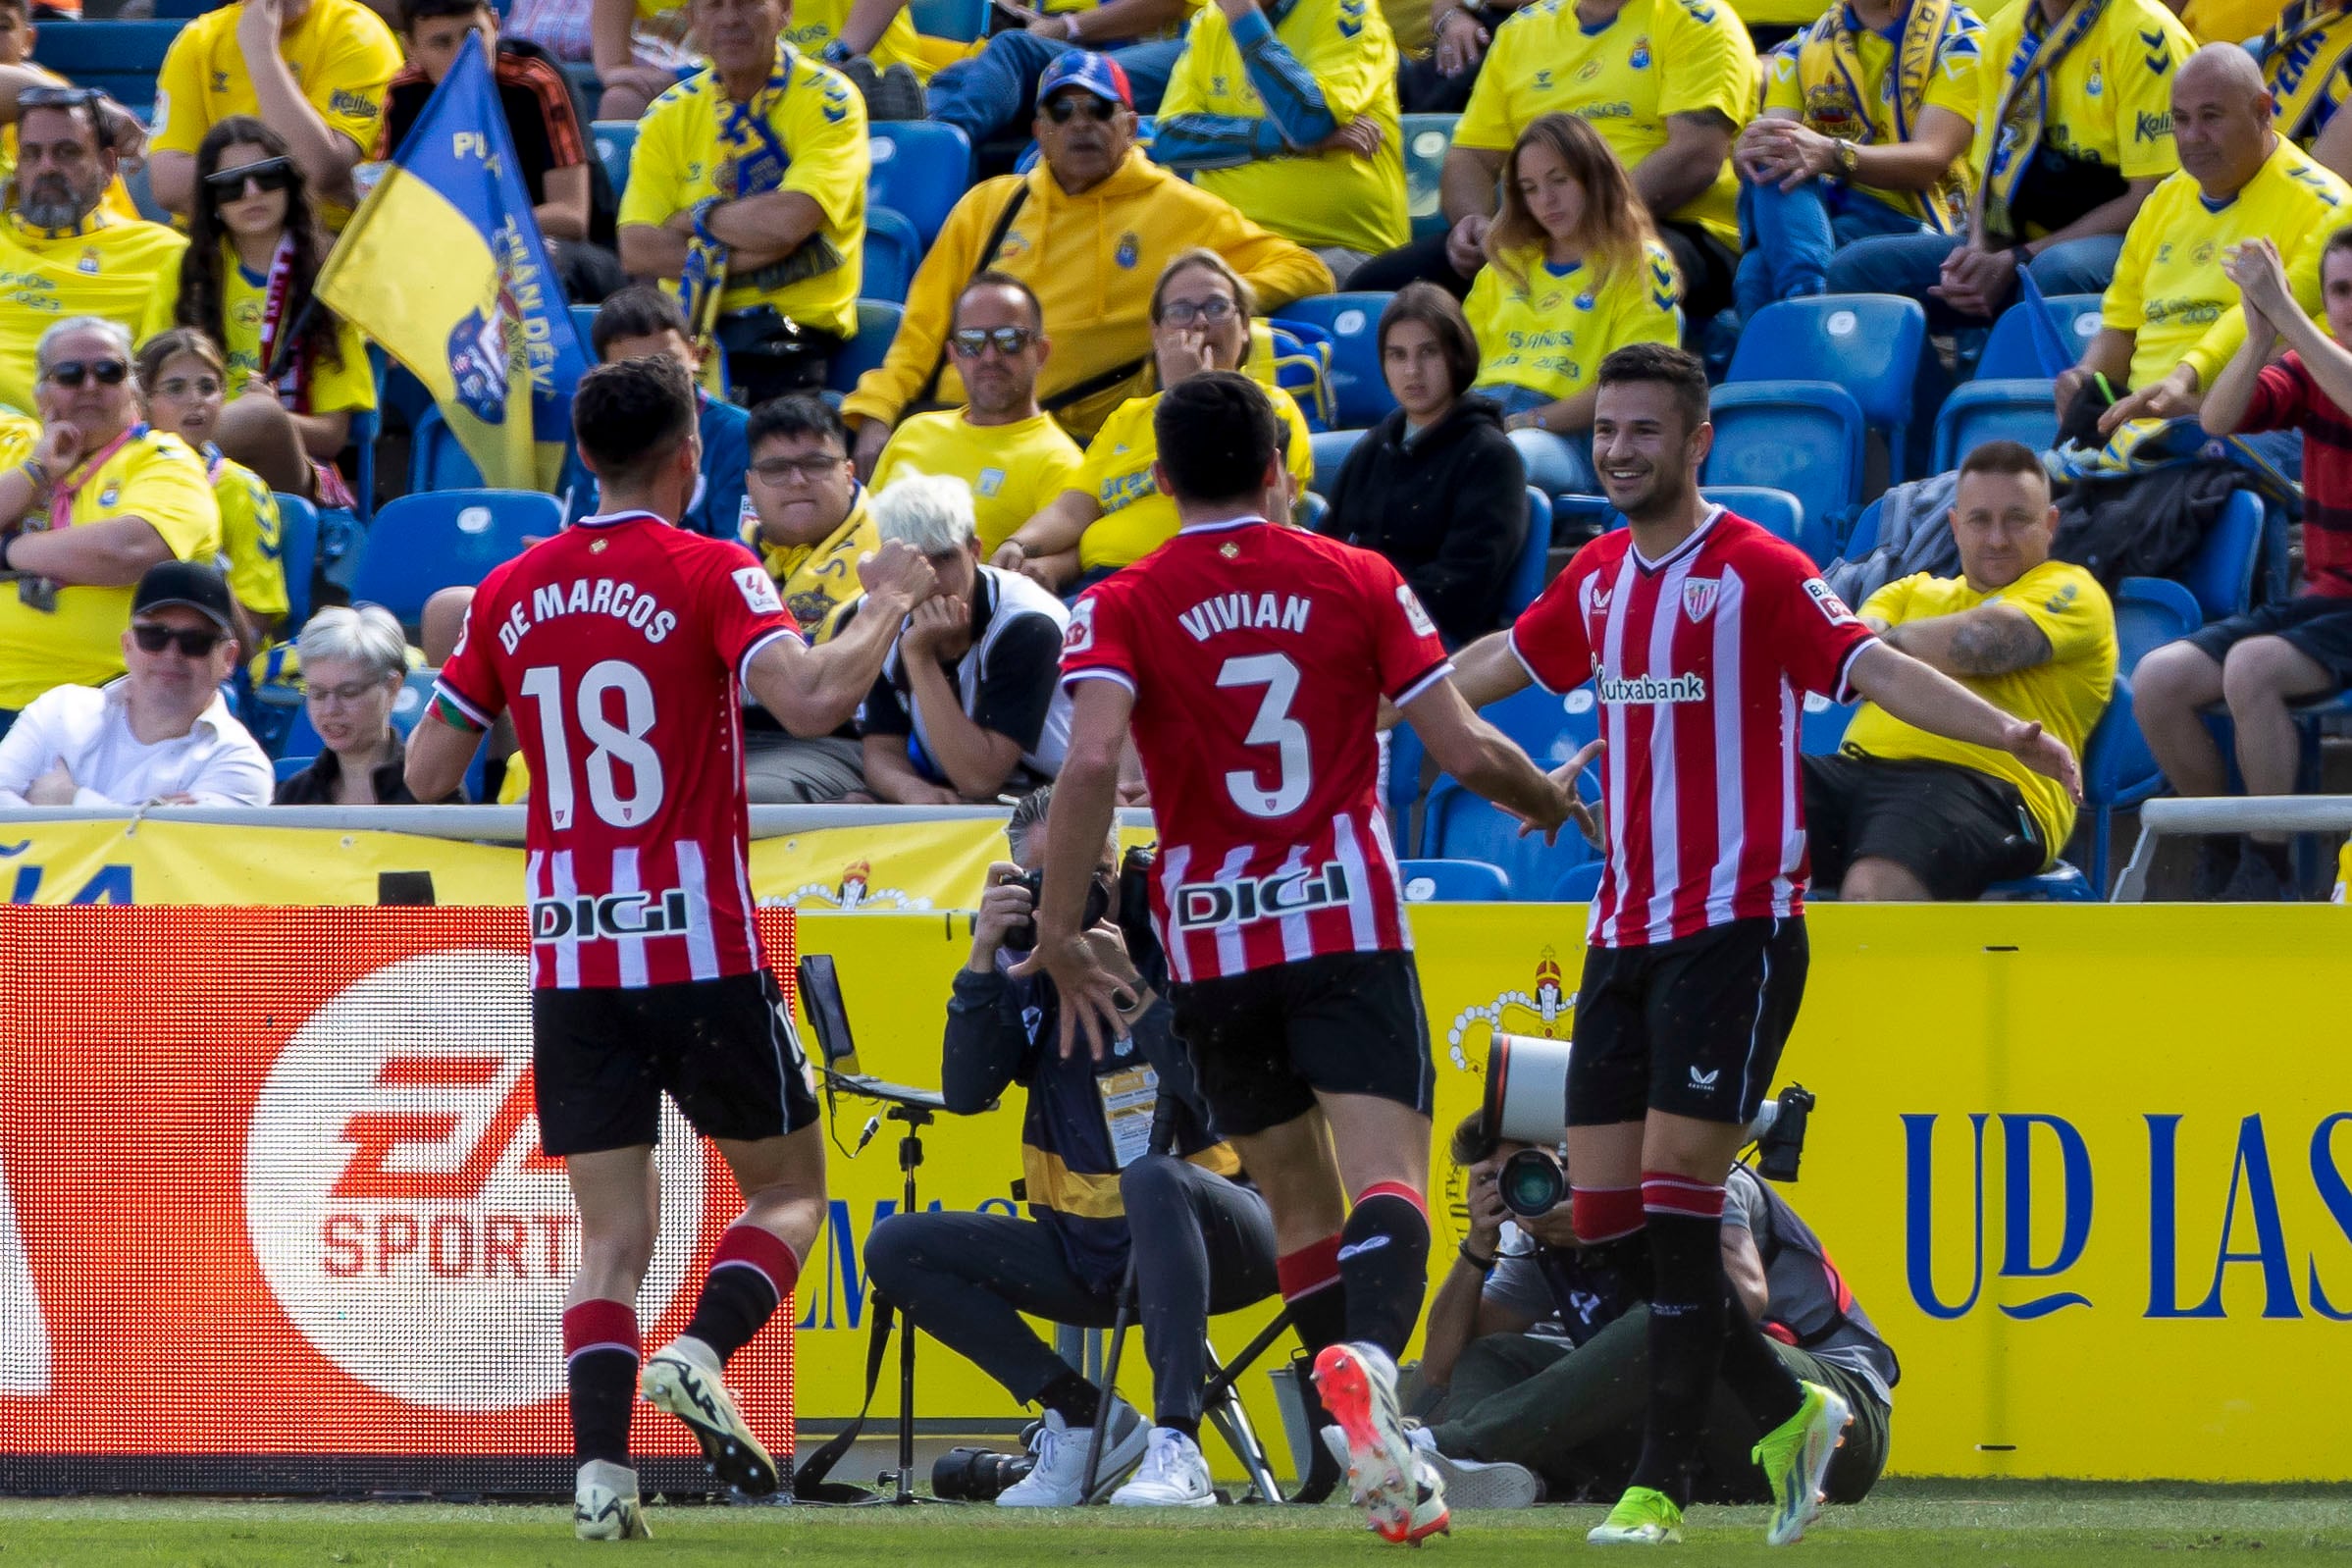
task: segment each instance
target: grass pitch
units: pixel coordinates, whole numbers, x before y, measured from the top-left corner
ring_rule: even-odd
[[[653,1542],[617,1546],[574,1542],[566,1510],[526,1507],[131,1500],[0,1501],[0,1568],[130,1568],[153,1563],[214,1568],[531,1568],[617,1556],[643,1565],[856,1564],[881,1568],[1023,1568],[1039,1562],[1096,1560],[1122,1568],[1282,1568],[1403,1561],[1440,1568],[1453,1558],[1485,1568],[1547,1568],[1594,1551],[1582,1540],[1601,1511],[1576,1507],[1455,1515],[1455,1533],[1412,1554],[1372,1541],[1349,1509],[1019,1514],[961,1505],[903,1510],[653,1508]],[[1975,1568],[2102,1568],[2112,1564],[2193,1564],[2199,1552],[2241,1562],[2352,1564],[2352,1489],[2220,1489],[1890,1484],[1861,1508],[1831,1509],[1794,1557],[1761,1546],[1761,1510],[1696,1508],[1672,1563],[1963,1564]]]

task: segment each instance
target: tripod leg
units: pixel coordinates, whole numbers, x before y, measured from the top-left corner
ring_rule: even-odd
[[[1118,1369],[1135,1298],[1134,1267],[1131,1255],[1116,1305],[1111,1335],[1106,1351],[1101,1406],[1090,1437],[1082,1474],[1080,1497],[1081,1506],[1094,1503],[1098,1487],[1098,1471],[1107,1434],[1116,1416]]]
[[[1212,1379],[1204,1413],[1241,1462],[1252,1487],[1262,1501],[1279,1505],[1283,1499],[1268,1456],[1242,1402],[1217,1360],[1213,1347],[1207,1352]]]

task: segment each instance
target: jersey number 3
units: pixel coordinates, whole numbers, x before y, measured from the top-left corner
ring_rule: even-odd
[[[658,754],[646,738],[655,720],[654,697],[647,678],[636,665],[620,660],[603,660],[586,670],[570,707],[582,735],[593,747],[584,762],[589,801],[598,817],[613,827],[630,828],[646,822],[661,808],[664,781]],[[520,690],[538,705],[547,774],[544,786],[552,827],[561,830],[571,827],[577,803],[571,735],[559,669],[543,665],[527,669]],[[616,762],[628,768],[633,791],[624,797],[616,786]],[[617,725],[607,711],[609,697],[618,693],[621,717]]]
[[[1278,748],[1279,773],[1272,791],[1264,787],[1256,770],[1229,770],[1224,777],[1232,802],[1245,813],[1265,819],[1285,816],[1297,810],[1311,793],[1311,755],[1307,730],[1289,714],[1299,687],[1299,671],[1288,657],[1276,653],[1228,658],[1219,670],[1218,687],[1265,687],[1265,693],[1244,744]]]

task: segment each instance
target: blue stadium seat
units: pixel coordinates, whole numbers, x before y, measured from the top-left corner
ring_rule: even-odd
[[[2175,581],[2146,577],[2123,578],[2114,597],[2119,668],[2127,674],[2149,651],[2196,631],[2204,619],[2198,600],[2188,588]]]
[[[1497,866],[1479,862],[1434,859],[1405,860],[1399,862],[1404,899],[1409,902],[1506,902],[1512,897],[1509,876]]]
[[[1932,468],[1938,473],[1953,471],[1967,452],[1992,440],[2012,440],[2041,452],[2056,443],[2061,418],[2055,403],[2055,382],[2044,378],[1979,378],[1953,389],[1939,411],[1935,431]]]
[[[2038,351],[2027,305],[2022,301],[2006,309],[1993,327],[1975,371],[1977,379],[2050,378],[2056,373]],[[2102,296],[2095,293],[2045,296],[2043,309],[2073,359],[2078,359],[2082,350],[2098,331]]]
[[[289,638],[309,620],[320,529],[320,514],[311,502],[300,497],[280,493],[275,496],[281,522],[281,560],[289,605],[287,618],[287,631]]]
[[[1800,743],[1803,755],[1833,756],[1841,750],[1846,732],[1859,705],[1839,705],[1818,694],[1807,693],[1802,702]]]
[[[281,784],[305,771],[316,761],[316,754],[311,755],[280,757],[274,764],[276,782]],[[306,717],[298,722],[307,725]]]
[[[1528,526],[1519,556],[1514,561],[1507,584],[1502,613],[1505,623],[1515,620],[1541,594],[1543,588],[1551,534],[1551,505],[1549,497],[1534,486],[1527,489],[1529,516]]]
[[[2180,579],[2194,596],[2207,621],[2238,614],[2250,609],[2265,538],[2265,511],[2261,497],[2251,490],[2239,490],[2230,498],[2194,554],[2180,570]]]
[[[1541,835],[1522,835],[1520,822],[1447,776],[1441,776],[1431,790],[1425,810],[1423,855],[1429,859],[1481,862],[1499,869],[1512,887],[1531,900],[1555,884],[1567,870],[1593,858],[1594,852],[1572,826],[1562,828],[1557,843],[1545,846]]]
[[[1359,430],[1337,430],[1312,434],[1314,467],[1310,488],[1315,494],[1328,497],[1345,460],[1364,433]]]
[[[1886,438],[1892,482],[1905,480],[1906,448],[1920,356],[1925,342],[1925,312],[1917,301],[1891,294],[1845,294],[1780,300],[1764,307],[1745,324],[1727,373],[1726,384],[1818,381],[1838,384],[1853,395],[1869,427]]]
[[[1799,498],[1785,491],[1773,488],[1725,485],[1702,487],[1702,497],[1747,518],[1803,550],[1819,566],[1836,556],[1834,538],[1826,525],[1808,519]]]
[[[2089,842],[2089,874],[2094,890],[2107,888],[2113,819],[2116,810],[2135,806],[2159,793],[2166,783],[2135,719],[2128,673],[2117,673],[2108,707],[2086,742],[2081,759],[2084,786],[2081,810]],[[2118,630],[2122,623],[2122,605],[2118,598]]]
[[[1767,487],[1786,491],[1800,498],[1808,521],[1837,534],[1844,515],[1859,497],[1868,428],[1861,406],[1844,387],[1825,381],[1757,381],[1717,386],[1710,398],[1715,441],[1702,475],[1704,484]]]
[[[463,447],[439,408],[430,406],[416,419],[412,433],[408,490],[412,496],[436,492],[479,489],[485,483],[481,471]]]
[[[1843,559],[1860,559],[1877,547],[1881,501],[1874,500],[1862,509],[1843,543],[1840,553]]]
[[[1274,319],[1281,325],[1303,324],[1318,330],[1330,339],[1333,351],[1331,381],[1336,406],[1334,426],[1339,429],[1370,428],[1397,406],[1384,379],[1378,343],[1378,322],[1392,295],[1381,292],[1345,292],[1300,299],[1282,308]]]
[[[1422,796],[1420,776],[1427,752],[1409,724],[1399,724],[1385,733],[1387,740],[1386,776],[1384,801],[1389,819],[1392,841],[1398,844],[1408,844],[1411,810]]]
[[[1596,895],[1605,864],[1602,860],[1595,858],[1567,870],[1556,882],[1549,893],[1549,901],[1557,903],[1590,903]]]
[[[42,25],[36,35],[33,62],[72,79],[78,85],[103,89],[143,118],[151,108],[155,97],[155,78],[173,39],[184,25],[184,19],[147,20],[95,20],[60,21]]]
[[[935,121],[876,123],[869,128],[868,205],[887,206],[912,221],[924,250],[935,238],[948,215],[971,183],[972,150],[963,129]]]
[[[616,197],[626,189],[634,146],[641,127],[638,121],[594,121],[590,130],[594,153],[602,165]]]
[[[1413,238],[1420,239],[1444,232],[1447,227],[1441,208],[1439,185],[1441,170],[1458,117],[1441,114],[1413,114],[1400,117],[1401,144]]]
[[[860,297],[903,304],[924,249],[913,222],[892,208],[876,205],[867,209],[867,231],[862,248],[863,272]]]
[[[385,507],[370,532],[369,548],[352,588],[353,601],[380,602],[407,624],[416,624],[428,597],[444,588],[478,584],[491,569],[523,550],[525,536],[552,537],[563,525],[560,502],[542,493],[474,489],[403,496]]]
[[[904,314],[900,304],[876,299],[861,299],[858,304],[859,332],[830,360],[827,389],[848,395],[864,373],[881,365]]]
[[[910,0],[907,10],[917,31],[925,35],[969,43],[987,37],[989,9],[987,0]]]

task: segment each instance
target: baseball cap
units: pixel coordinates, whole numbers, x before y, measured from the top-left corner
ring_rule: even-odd
[[[1057,57],[1046,69],[1039,79],[1036,97],[1040,105],[1062,86],[1076,86],[1103,100],[1133,109],[1133,99],[1127,76],[1123,67],[1105,54],[1071,49]]]
[[[210,565],[174,559],[162,562],[148,569],[136,586],[131,607],[133,617],[150,610],[171,605],[183,605],[202,613],[225,633],[235,633],[232,596],[223,574]]]

